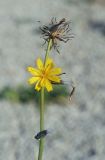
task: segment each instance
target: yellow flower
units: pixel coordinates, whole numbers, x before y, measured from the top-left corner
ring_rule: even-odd
[[[40,91],[41,88],[44,87],[46,88],[48,92],[53,90],[52,84],[54,83],[56,84],[61,82],[61,80],[60,76],[62,72],[61,68],[56,68],[52,59],[50,58],[47,59],[45,63],[45,65],[39,57],[36,61],[37,68],[34,68],[30,66],[27,68],[28,72],[30,72],[32,75],[32,77],[28,80],[29,84],[35,84],[35,89],[38,91]]]

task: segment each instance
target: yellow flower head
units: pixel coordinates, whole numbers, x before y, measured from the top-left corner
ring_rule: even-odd
[[[50,58],[47,59],[45,63],[45,65],[39,57],[36,61],[37,68],[34,68],[30,66],[27,68],[28,72],[30,72],[32,75],[32,77],[28,80],[29,84],[35,84],[35,89],[38,91],[40,91],[41,88],[44,87],[46,88],[48,92],[53,90],[52,85],[54,83],[56,84],[61,82],[61,80],[60,76],[62,72],[61,68],[56,68],[54,64],[52,59]]]

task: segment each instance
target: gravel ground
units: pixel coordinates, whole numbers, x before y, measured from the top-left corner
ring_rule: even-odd
[[[48,159],[55,160],[53,159],[72,160],[100,160],[105,158],[105,146],[104,148],[105,140],[105,118],[104,113],[105,115],[105,109],[100,108],[96,114],[96,109],[91,111],[85,108],[81,110],[76,104],[71,106],[69,104],[65,107],[63,106],[59,106],[55,104],[51,104],[46,108],[45,116],[46,128],[49,129],[49,134],[46,138],[45,150],[44,155],[44,159]],[[34,135],[38,132],[39,118],[39,112],[37,108],[32,104],[23,105],[6,102],[2,101],[0,104],[0,117],[1,121],[0,126],[1,131],[0,134],[0,160],[8,159],[9,160],[23,160],[28,159],[26,160],[34,159],[34,154],[37,158],[38,148],[38,142],[34,140]],[[94,106],[98,108],[98,105]],[[79,106],[82,107],[82,105]]]
[[[43,42],[40,37],[36,32],[38,26],[41,25],[36,21],[40,20],[43,25],[43,23],[47,24],[52,17],[56,17],[60,19],[63,17],[72,20],[72,31],[75,35],[75,37],[69,44],[62,44],[61,49],[61,54],[52,53],[51,56],[55,59],[57,64],[62,67],[67,74],[67,79],[74,79],[76,82],[76,91],[72,101],[72,103],[67,102],[67,106],[60,106],[56,104],[51,104],[46,110],[45,117],[46,127],[52,130],[47,137],[45,147],[44,159],[49,159],[54,160],[58,159],[65,160],[104,160],[105,156],[105,89],[105,74],[104,70],[105,66],[105,6],[95,3],[90,5],[80,0],[80,3],[60,0],[52,1],[47,0],[45,1],[40,0],[35,2],[34,0],[5,0],[0,2],[0,76],[1,74],[0,83],[0,89],[8,85],[11,86],[15,86],[21,84],[27,85],[26,81],[28,76],[25,69],[27,65],[34,64],[34,61],[39,54],[43,57],[43,52],[44,48],[39,48]],[[34,134],[38,132],[39,118],[39,113],[37,108],[32,104],[21,104],[11,103],[7,101],[0,101],[0,160],[8,159],[9,160],[26,160],[34,159],[34,153],[37,158],[38,144],[34,139]]]

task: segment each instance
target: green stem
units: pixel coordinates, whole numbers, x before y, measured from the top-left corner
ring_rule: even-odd
[[[47,48],[45,56],[44,65],[49,55],[50,49],[51,51],[52,43],[52,39],[49,39]]]
[[[44,130],[44,88],[41,89],[40,102],[40,131]],[[42,156],[44,147],[44,138],[41,138],[39,142],[39,151],[38,160],[42,160]]]
[[[41,90],[40,97],[40,132],[44,130],[44,86]],[[41,138],[39,142],[39,149],[38,160],[42,160],[42,158],[44,147],[44,138]],[[49,55],[50,49],[51,51],[52,43],[52,39],[49,39],[49,40],[46,52],[45,57],[44,64],[44,66]]]

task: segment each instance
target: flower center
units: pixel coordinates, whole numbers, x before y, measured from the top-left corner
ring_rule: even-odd
[[[47,77],[48,73],[47,75],[46,70],[42,70],[41,78],[47,78]]]

